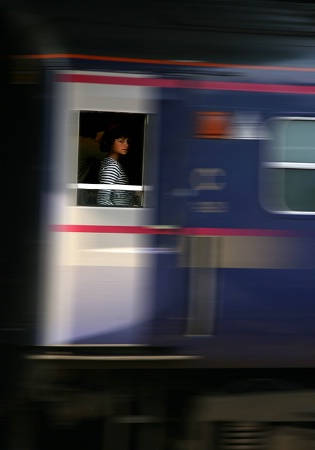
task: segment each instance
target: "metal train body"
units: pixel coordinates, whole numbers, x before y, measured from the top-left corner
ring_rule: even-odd
[[[314,222],[315,218],[314,182],[315,156],[313,144],[315,131],[314,68],[306,67],[263,66],[76,56],[49,55],[44,58],[46,90],[50,95],[46,104],[43,161],[50,170],[42,189],[42,229],[46,244],[42,254],[40,318],[36,344],[45,346],[66,345],[102,346],[117,344],[140,344],[170,348],[174,354],[196,355],[205,364],[215,367],[277,365],[312,365],[312,344],[314,340],[315,294]],[[77,205],[78,180],[77,175],[80,114],[124,113],[143,118],[143,134],[141,180],[137,187],[142,193],[142,207],[122,208]]]

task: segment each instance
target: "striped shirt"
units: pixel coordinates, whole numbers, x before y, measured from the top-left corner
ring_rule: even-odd
[[[128,178],[122,166],[119,162],[114,159],[110,157],[106,157],[101,163],[99,174],[99,182],[106,184],[120,184],[124,185],[129,184]],[[137,203],[135,197],[134,193],[131,191],[109,190],[99,190],[97,196],[97,204],[101,206],[115,206],[128,207],[133,206]]]

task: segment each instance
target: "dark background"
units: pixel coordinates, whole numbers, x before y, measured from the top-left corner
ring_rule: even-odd
[[[82,0],[48,0],[44,2],[37,0],[2,0],[1,5],[4,20],[13,31],[10,41],[11,52],[19,54],[28,53],[75,53],[97,55],[155,58],[187,59],[220,62],[229,57],[231,62],[256,63],[263,60],[267,64],[287,63],[291,57],[302,56],[310,52],[315,29],[315,6],[312,1],[282,0],[196,0],[192,1],[172,0],[91,0],[87,2]]]

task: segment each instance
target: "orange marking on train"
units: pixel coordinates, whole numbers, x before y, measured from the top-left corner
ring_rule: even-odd
[[[195,138],[207,138],[218,139],[227,138],[229,135],[230,124],[230,120],[231,114],[223,112],[199,112],[195,114],[196,121],[196,125]]]
[[[194,67],[227,68],[257,70],[274,70],[285,71],[308,72],[315,72],[315,67],[304,67],[282,66],[270,66],[246,65],[209,62],[197,61],[184,61],[170,60],[148,59],[124,57],[117,57],[96,55],[74,54],[56,54],[36,54],[12,55],[12,57],[19,59],[79,59],[120,62],[155,64],[186,66]]]

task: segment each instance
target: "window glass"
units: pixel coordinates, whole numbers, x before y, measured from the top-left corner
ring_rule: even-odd
[[[263,203],[266,208],[275,212],[315,213],[315,120],[306,118],[280,118],[269,121],[270,139],[265,148],[263,160],[262,183],[262,197]]]
[[[273,120],[269,122],[270,140],[265,147],[264,152],[264,159],[269,162],[276,161],[284,161],[285,156],[284,152],[285,142],[285,129],[287,124],[283,121],[277,120]]]
[[[287,205],[291,210],[302,211],[315,211],[315,170],[311,170],[285,169],[285,200]]]
[[[292,120],[287,123],[284,145],[285,160],[291,162],[314,162],[315,158],[315,121]]]
[[[116,207],[143,207],[143,157],[144,137],[146,114],[121,113],[98,111],[80,111],[80,117],[78,147],[77,205],[81,206]],[[110,189],[104,188],[112,184]]]

